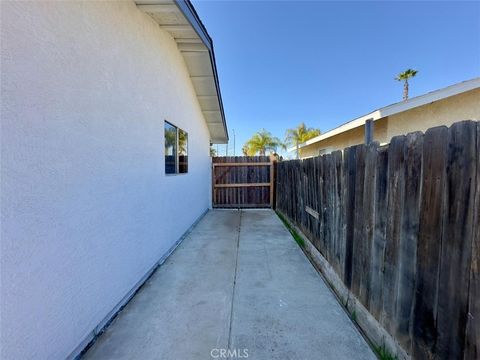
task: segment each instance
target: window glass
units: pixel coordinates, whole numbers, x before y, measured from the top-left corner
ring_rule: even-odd
[[[169,123],[165,122],[164,130],[165,134],[165,174],[175,174],[177,166],[177,128]]]
[[[188,173],[188,134],[184,131],[166,121],[165,122],[164,128],[165,136],[165,173],[169,174]]]
[[[187,173],[188,171],[188,133],[180,129],[178,129],[178,157],[179,169],[179,173]]]

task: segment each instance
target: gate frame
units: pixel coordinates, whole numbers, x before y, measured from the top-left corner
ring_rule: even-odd
[[[252,208],[259,207],[266,208],[265,204],[227,204],[221,205],[215,204],[215,193],[216,189],[223,188],[253,187],[269,187],[270,189],[269,195],[270,209],[274,208],[275,185],[274,180],[275,164],[276,160],[275,156],[270,155],[270,162],[254,162],[238,163],[234,162],[224,163],[214,163],[212,157],[212,208],[219,208],[225,207],[236,208]],[[216,184],[215,172],[215,168],[220,167],[241,167],[243,166],[268,166],[270,169],[270,181],[263,183],[246,183],[224,184]]]

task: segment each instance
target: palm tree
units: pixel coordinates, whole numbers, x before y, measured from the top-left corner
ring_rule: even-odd
[[[256,133],[247,141],[242,149],[246,152],[248,156],[253,156],[258,153],[263,157],[267,151],[274,152],[280,147],[284,148],[283,143],[276,137],[275,137],[269,132],[263,129]]]
[[[210,155],[211,157],[215,157],[217,156],[217,152],[215,148],[214,149],[212,145],[210,148]]]
[[[292,129],[287,129],[285,139],[286,143],[296,147],[296,154],[297,160],[299,157],[299,145],[321,134],[321,132],[319,129],[311,128],[306,127],[305,123],[301,122],[296,128]]]
[[[409,86],[408,79],[415,77],[418,72],[417,70],[409,69],[408,69],[398,74],[395,78],[395,80],[400,81],[404,81],[403,98],[403,100],[407,100],[408,98]]]

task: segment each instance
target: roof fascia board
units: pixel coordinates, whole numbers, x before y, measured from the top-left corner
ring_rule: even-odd
[[[228,130],[226,122],[222,98],[220,90],[219,81],[216,64],[213,46],[213,42],[206,30],[194,8],[190,1],[186,0],[174,0],[175,3],[181,11],[187,20],[191,25],[200,38],[204,44],[208,49],[211,62],[214,79],[222,118],[223,126],[224,126],[227,143],[229,139]]]
[[[212,51],[212,41],[201,22],[193,7],[189,1],[178,0],[174,0],[175,3],[179,9],[180,9],[187,20],[188,21],[209,51]]]
[[[226,138],[227,141],[224,143],[228,143],[229,137],[228,130],[226,122],[224,110],[222,96],[220,91],[219,80],[214,53],[213,47],[212,45],[212,49],[209,53],[212,64],[212,68],[217,91],[217,94],[219,101],[220,110],[224,127],[225,128]]]

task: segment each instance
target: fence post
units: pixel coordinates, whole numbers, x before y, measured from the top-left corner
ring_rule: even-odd
[[[371,119],[367,119],[365,123],[365,143],[366,145],[370,144],[373,140],[374,133],[373,118],[369,118]]]
[[[270,206],[272,210],[274,207],[274,167],[275,157],[274,155],[270,155]]]

